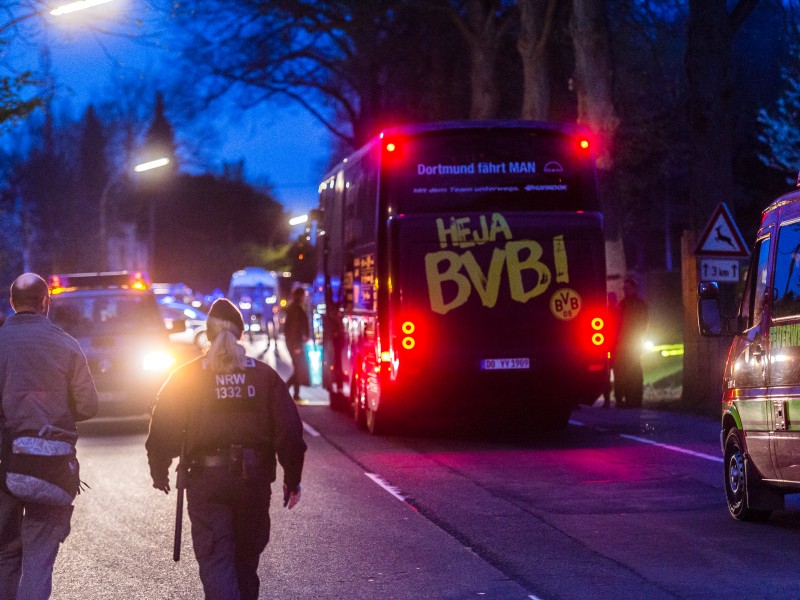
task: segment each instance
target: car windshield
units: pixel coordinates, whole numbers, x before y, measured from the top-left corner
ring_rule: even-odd
[[[49,316],[52,321],[72,336],[77,337],[159,331],[164,331],[164,325],[152,296],[141,294],[107,293],[97,294],[76,294],[53,295]]]

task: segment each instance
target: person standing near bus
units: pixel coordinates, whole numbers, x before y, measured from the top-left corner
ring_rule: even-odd
[[[293,372],[287,381],[287,385],[294,388],[293,397],[295,401],[300,400],[299,391],[301,385],[310,386],[310,372],[308,360],[305,351],[305,343],[309,340],[310,330],[308,317],[304,303],[305,289],[298,287],[292,291],[292,300],[286,309],[286,315],[284,327],[285,342],[291,356],[293,368]]]
[[[637,282],[633,277],[629,277],[624,280],[623,288],[624,298],[619,304],[619,330],[614,361],[614,393],[617,409],[627,406],[634,407],[641,407],[643,396],[643,373],[641,363],[641,354],[649,319],[648,306],[640,296]]]
[[[306,447],[301,419],[287,387],[275,370],[264,363],[247,356],[239,342],[245,329],[242,315],[231,302],[223,298],[215,301],[208,314],[207,328],[210,345],[205,355],[188,362],[173,372],[160,391],[153,412],[146,446],[153,487],[166,493],[170,491],[168,471],[172,460],[183,452],[189,468],[187,497],[193,547],[198,563],[206,600],[258,600],[260,583],[257,572],[260,556],[269,541],[271,484],[276,478],[276,465],[279,461],[283,469],[283,505],[291,510],[300,500],[300,485]]]
[[[620,309],[617,294],[610,291],[607,295],[607,300],[609,335],[611,341],[609,355],[609,377],[603,395],[603,408],[609,408],[611,403],[611,395],[614,390],[614,380],[616,377],[616,371],[614,367],[614,360],[616,356],[616,346],[618,338],[619,317]]]

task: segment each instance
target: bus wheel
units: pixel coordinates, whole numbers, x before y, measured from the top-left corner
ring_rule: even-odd
[[[542,410],[539,415],[532,415],[533,420],[532,425],[540,430],[547,431],[560,431],[566,429],[568,424],[571,411],[570,406],[554,406],[547,409]]]
[[[334,392],[333,390],[329,390],[329,404],[331,409],[338,412],[344,412],[347,410],[348,406],[347,400],[344,395],[340,392]]]
[[[738,429],[733,428],[729,433],[726,439],[724,455],[724,466],[726,498],[729,512],[735,519],[743,521],[766,521],[771,514],[771,510],[756,510],[749,507],[748,502],[748,483],[745,468],[745,459],[744,446],[741,434]]]
[[[365,403],[366,399],[363,387],[361,384],[362,378],[361,376],[356,376],[351,386],[353,401],[352,407],[354,420],[358,428],[364,430],[367,426]]]
[[[379,415],[377,410],[373,410],[368,407],[366,409],[366,427],[369,432],[374,435],[382,435],[386,433],[385,420],[382,415]]]
[[[384,391],[379,397],[379,405],[376,409],[370,408],[365,393],[364,402],[366,417],[366,427],[369,432],[374,435],[386,435],[396,433],[399,427],[398,415],[392,409],[391,398],[387,399]]]

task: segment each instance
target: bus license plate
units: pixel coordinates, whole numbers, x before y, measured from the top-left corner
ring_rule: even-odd
[[[496,359],[483,359],[481,362],[481,370],[502,370],[525,369],[530,369],[530,358],[498,358]]]

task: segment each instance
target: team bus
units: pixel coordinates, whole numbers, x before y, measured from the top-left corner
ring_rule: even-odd
[[[587,135],[574,126],[529,122],[470,121],[404,126],[385,131],[335,167],[319,185],[319,222],[314,240],[319,269],[314,288],[323,323],[323,384],[330,394],[332,408],[352,409],[356,422],[374,432],[430,417],[454,418],[464,416],[538,428],[564,428],[575,405],[593,402],[603,391],[608,381],[605,254],[602,216],[598,206],[595,166]]]

